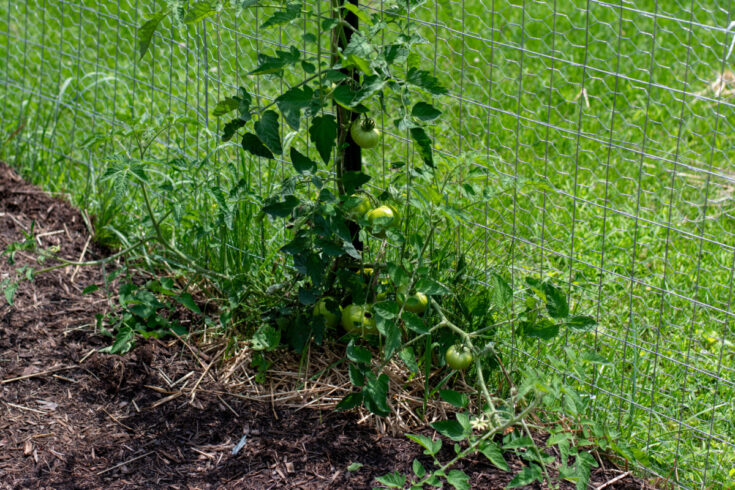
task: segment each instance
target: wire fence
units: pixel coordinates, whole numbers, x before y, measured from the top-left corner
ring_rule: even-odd
[[[419,51],[422,63],[451,90],[440,102],[445,117],[434,138],[438,156],[480,169],[488,187],[502,189],[501,182],[543,181],[547,188],[514,186],[477,205],[475,219],[458,229],[459,247],[474,254],[484,271],[503,261],[515,278],[533,271],[565,284],[580,313],[595,315],[600,327],[583,344],[567,339],[555,346],[561,358],[579,357],[588,368],[568,371],[588,399],[591,414],[640,450],[634,458],[659,477],[687,488],[719,488],[735,480],[735,337],[732,308],[735,254],[735,75],[732,71],[733,20],[731,0],[566,0],[427,0],[410,19],[426,41]],[[210,115],[214,104],[243,83],[264,100],[279,80],[255,81],[244,76],[256,56],[297,42],[310,51],[303,34],[315,27],[306,20],[265,33],[259,8],[228,18],[214,16],[193,27],[168,26],[156,35],[148,57],[137,57],[135,29],[163,5],[135,0],[1,0],[0,7],[1,157],[32,172],[36,165],[52,166],[55,180],[44,184],[57,189],[73,187],[80,176],[99,175],[99,161],[116,147],[109,134],[125,134],[145,114],[163,126],[155,151],[169,156],[212,157],[227,165],[217,150],[220,121]],[[411,143],[391,129],[390,118],[379,121],[388,141],[377,159],[367,162],[376,176],[385,176],[386,163],[395,152],[408,160],[415,158]],[[535,361],[537,356],[511,341],[517,362]],[[387,2],[372,0],[361,8],[387,16]],[[263,192],[265,168],[251,168],[253,181]],[[311,2],[312,8],[327,11],[329,2]],[[247,252],[241,243],[231,239],[226,246]]]

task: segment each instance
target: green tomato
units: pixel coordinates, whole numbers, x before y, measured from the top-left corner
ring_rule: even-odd
[[[365,216],[372,226],[380,225],[384,228],[374,234],[380,238],[385,238],[386,235],[384,230],[385,228],[394,226],[398,223],[397,216],[389,206],[383,205],[369,211]]]
[[[405,303],[404,310],[421,315],[426,311],[428,304],[428,297],[424,293],[418,292],[412,295],[411,295],[406,298]]]
[[[352,194],[347,202],[347,216],[353,220],[357,220],[362,217],[371,210],[371,203],[368,197],[362,194]]]
[[[467,369],[471,364],[473,360],[472,352],[464,345],[456,346],[458,345],[452,345],[447,351],[445,355],[445,359],[447,363],[452,369],[461,371]]]
[[[324,318],[324,323],[326,327],[331,328],[336,327],[340,319],[340,315],[334,313],[328,309],[327,303],[325,299],[322,299],[314,305],[313,314],[316,316],[320,316]]]
[[[352,124],[350,130],[350,134],[355,143],[363,149],[369,149],[377,146],[380,140],[380,131],[375,127],[375,123],[371,118],[366,118],[361,121],[357,118]]]
[[[361,305],[351,304],[344,308],[342,312],[342,325],[348,333],[361,335],[378,334],[376,323],[374,316],[367,305]]]

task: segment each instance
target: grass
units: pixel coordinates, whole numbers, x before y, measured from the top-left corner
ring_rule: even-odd
[[[427,2],[416,11],[415,24],[428,42],[420,48],[421,66],[430,66],[451,92],[436,102],[445,113],[434,137],[441,164],[474,169],[477,183],[499,189],[506,180],[548,182],[548,187],[516,185],[485,202],[473,202],[473,219],[457,230],[445,230],[442,237],[470,255],[480,275],[499,264],[509,264],[513,275],[531,272],[556,277],[567,286],[579,312],[597,316],[601,328],[581,343],[564,339],[546,349],[551,357],[566,358],[566,346],[580,352],[595,350],[611,362],[573,375],[592,402],[591,414],[635,443],[648,458],[649,468],[686,486],[718,487],[735,467],[735,377],[731,297],[735,254],[733,99],[713,93],[710,86],[729,65],[722,60],[731,39],[722,30],[732,19],[716,0],[695,1],[693,14],[686,3],[640,0],[630,3],[481,0]],[[102,238],[122,242],[136,228],[143,198],[133,190],[121,204],[113,188],[98,181],[110,157],[131,146],[131,128],[163,128],[150,153],[170,163],[150,163],[150,169],[162,178],[154,199],[159,207],[178,202],[184,228],[165,230],[184,250],[216,270],[249,275],[271,283],[282,229],[257,217],[259,203],[270,194],[289,167],[244,156],[215,138],[221,123],[210,115],[213,105],[240,83],[263,95],[277,94],[281,81],[244,77],[257,52],[269,52],[279,43],[304,45],[300,34],[314,26],[300,25],[264,33],[253,27],[262,23],[262,12],[184,30],[166,26],[143,61],[135,53],[134,30],[152,13],[147,2],[35,1],[0,3],[0,30],[1,156],[47,190],[70,193],[76,203],[95,213]],[[384,148],[365,157],[379,188],[392,177],[385,162],[416,157],[385,116],[380,122],[386,135]],[[510,342],[507,347],[519,365],[535,358],[533,352],[514,351]],[[220,188],[229,193],[215,200],[212,190]]]

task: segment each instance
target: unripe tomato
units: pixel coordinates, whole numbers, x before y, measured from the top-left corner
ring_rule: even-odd
[[[351,304],[344,308],[342,312],[342,325],[348,333],[357,334],[357,335],[378,334],[375,318],[368,305],[361,305]]]
[[[374,235],[380,238],[385,238],[385,233],[384,228],[395,226],[398,221],[396,215],[390,207],[383,205],[371,210],[365,215],[367,219],[373,226],[378,225],[384,227]]]
[[[380,137],[380,131],[375,127],[375,123],[371,118],[366,118],[361,121],[357,118],[352,124],[350,130],[350,135],[357,145],[364,149],[374,148],[379,143]]]
[[[404,310],[415,313],[419,315],[423,314],[426,310],[428,305],[428,297],[424,293],[418,292],[412,295],[411,295],[406,298],[405,303]]]
[[[314,315],[323,317],[325,326],[329,328],[334,328],[338,323],[340,319],[339,315],[329,310],[325,299],[321,299],[314,307],[313,312]]]
[[[347,202],[347,215],[350,219],[357,220],[363,217],[367,212],[371,210],[371,203],[368,197],[362,194],[352,194]]]
[[[471,364],[473,360],[472,352],[464,345],[454,345],[449,348],[445,354],[445,359],[447,363],[452,369],[461,371],[467,369]]]

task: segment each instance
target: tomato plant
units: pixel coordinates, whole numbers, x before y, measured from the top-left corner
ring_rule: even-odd
[[[441,365],[440,352],[452,370],[466,370],[474,361],[477,368],[467,378],[479,388],[473,396],[484,411],[476,415],[498,430],[506,419],[496,409],[500,392],[510,393],[514,381],[505,373],[503,384],[492,394],[485,373],[504,364],[492,341],[514,324],[527,341],[549,341],[563,329],[584,330],[595,324],[592,318],[572,315],[566,297],[559,288],[533,277],[513,289],[500,272],[470,267],[454,238],[471,219],[461,201],[475,203],[485,198],[487,180],[476,165],[465,165],[435,156],[431,134],[440,134],[442,96],[449,92],[431,72],[422,69],[417,51],[424,42],[410,15],[422,2],[388,2],[389,16],[358,8],[357,1],[334,0],[325,11],[305,3],[277,1],[261,8],[256,0],[235,3],[195,2],[187,9],[173,9],[182,24],[189,25],[231,9],[260,8],[266,12],[262,30],[315,19],[314,28],[294,43],[258,54],[240,88],[216,104],[213,115],[223,119],[222,142],[236,141],[251,161],[271,160],[288,163],[281,181],[270,194],[256,197],[262,204],[259,219],[269,219],[285,233],[278,250],[283,258],[273,264],[282,280],[265,291],[269,307],[250,343],[255,350],[274,350],[282,343],[304,353],[310,343],[345,341],[324,331],[340,323],[350,335],[344,352],[354,390],[339,403],[338,410],[361,406],[383,417],[391,412],[386,365],[398,358],[413,376],[424,376],[427,398],[437,392],[460,409],[468,405],[450,388],[454,372],[432,386],[432,372]],[[407,139],[415,150],[385,171],[363,161],[362,152],[393,136]],[[140,28],[140,55],[148,49],[150,38],[168,12],[166,8]],[[437,431],[452,438],[467,431],[468,415],[453,426],[437,425]],[[381,134],[374,121],[388,121]],[[383,184],[373,178],[385,172]],[[476,444],[467,451],[482,450]],[[268,365],[260,356],[260,367]]]

